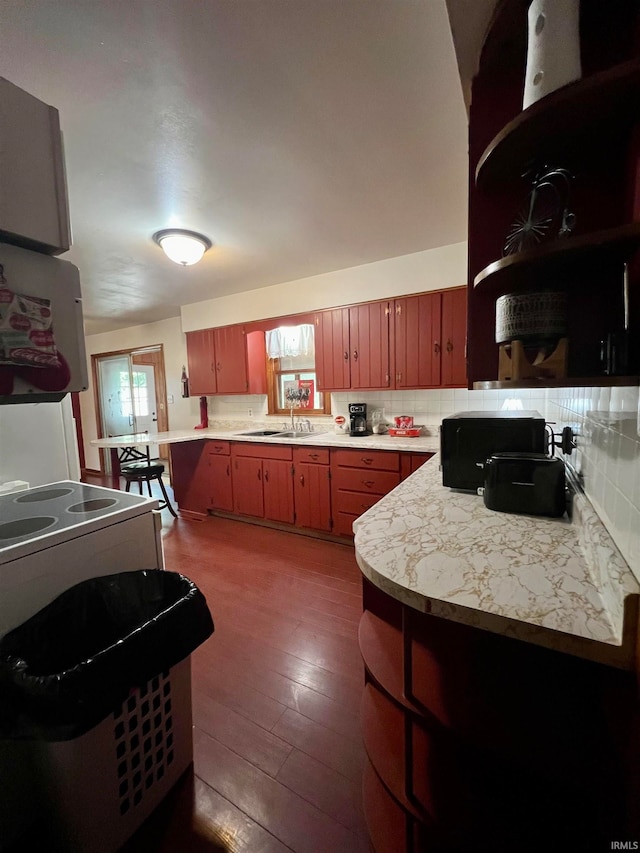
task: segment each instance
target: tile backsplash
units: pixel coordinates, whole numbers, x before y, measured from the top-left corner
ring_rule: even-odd
[[[365,402],[370,410],[383,409],[388,422],[396,415],[409,414],[431,434],[436,434],[443,417],[463,410],[532,409],[539,411],[558,433],[567,424],[577,433],[576,448],[570,461],[583,477],[586,494],[634,573],[640,580],[640,416],[638,387],[591,387],[584,388],[496,390],[492,391],[470,391],[463,389],[362,392],[341,392],[332,394],[332,415],[347,414],[348,402]],[[250,408],[253,420],[283,420],[282,416],[267,418],[267,396],[231,396],[209,398],[209,418],[237,418],[246,420]]]

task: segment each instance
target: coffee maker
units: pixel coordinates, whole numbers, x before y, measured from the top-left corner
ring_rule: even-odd
[[[371,434],[367,427],[367,405],[362,403],[348,403],[349,417],[349,432],[350,436],[366,436]]]

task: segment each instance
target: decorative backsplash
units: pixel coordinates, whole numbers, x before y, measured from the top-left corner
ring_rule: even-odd
[[[577,432],[577,448],[572,455],[572,464],[583,475],[585,492],[635,575],[640,579],[640,423],[638,387],[592,387],[580,388],[473,391],[458,389],[419,390],[394,392],[343,392],[332,394],[332,417],[338,414],[348,416],[348,402],[366,402],[370,413],[376,409],[383,409],[388,422],[398,415],[410,415],[431,434],[436,434],[442,418],[455,412],[468,410],[535,409],[553,424],[556,433],[568,424]],[[283,423],[284,416],[267,416],[267,400],[265,396],[231,396],[209,398],[209,418]],[[314,425],[331,424],[330,418],[313,418]]]

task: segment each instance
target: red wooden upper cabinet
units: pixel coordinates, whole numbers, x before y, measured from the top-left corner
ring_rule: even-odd
[[[384,301],[320,312],[315,318],[316,370],[319,390],[363,389],[386,388],[390,386],[390,364],[389,333],[390,301]]]
[[[441,315],[442,295],[438,291],[394,300],[394,311],[395,333],[395,385],[396,389],[440,386],[441,377]]]
[[[396,299],[394,305],[395,339],[395,385],[396,389],[427,387],[463,387],[467,385],[466,368],[466,337],[467,315],[466,288],[458,288],[450,290],[437,291]]]
[[[206,329],[186,333],[189,385],[190,396],[205,396],[215,394],[217,390],[215,361],[214,336],[214,329]]]
[[[367,389],[388,388],[390,384],[390,352],[389,347],[390,301],[361,304],[349,309],[350,350],[351,362],[351,389]]]
[[[189,370],[189,384],[191,396],[203,396],[219,394],[266,394],[266,357],[264,332],[259,330],[246,331],[242,324],[218,328],[187,332],[187,350]]]
[[[441,384],[450,387],[467,386],[466,353],[467,311],[467,293],[466,288],[459,288],[442,292],[441,344],[442,350]]]
[[[215,366],[217,378],[217,394],[248,393],[249,389],[245,334],[244,327],[239,325],[214,328],[215,353],[216,357]]]
[[[319,390],[338,390],[350,388],[350,368],[349,309],[345,308],[320,312],[314,317],[315,339],[315,354],[316,376]]]

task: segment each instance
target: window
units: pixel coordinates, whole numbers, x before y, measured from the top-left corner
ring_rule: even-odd
[[[120,371],[120,394],[121,412],[123,416],[128,417],[132,415],[146,417],[149,413],[149,403],[147,381],[147,376],[145,372],[132,371],[132,383],[130,384],[128,371]]]
[[[315,370],[314,327],[308,323],[300,326],[290,327],[281,327],[267,332],[266,340],[267,344],[269,390],[269,406],[268,410],[270,414],[289,414],[292,410],[300,415],[330,413],[330,398],[318,390]]]

